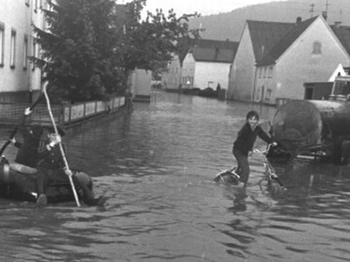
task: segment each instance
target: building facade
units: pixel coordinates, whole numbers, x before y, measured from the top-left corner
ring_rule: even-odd
[[[324,82],[329,80],[339,64],[345,67],[350,66],[350,27],[335,25],[329,25],[325,18],[321,15],[304,21],[298,16],[295,23],[284,23],[257,21],[247,21],[240,42],[239,46],[230,71],[227,99],[251,102],[259,102],[274,105],[279,104],[279,100],[290,99],[303,99],[305,95],[304,82]]]
[[[181,67],[180,60],[178,55],[174,55],[173,58],[168,64],[167,68],[162,73],[162,87],[163,89],[172,90],[177,90],[181,88],[182,88],[182,84],[181,79],[182,79],[181,74]]]
[[[247,20],[241,37],[235,58],[232,62],[232,66],[229,75],[229,85],[227,93],[227,99],[231,100],[248,101],[252,101],[252,93],[256,71],[255,65],[257,61],[263,58],[284,36],[294,25],[291,23],[284,23],[260,21]]]
[[[42,10],[46,4],[44,0],[1,0],[0,17],[0,101],[5,102],[30,102],[37,94],[41,88],[41,73],[39,69],[33,66],[29,59],[33,56],[38,57],[40,53],[40,49],[33,34],[32,23],[40,28],[44,28],[44,16]]]
[[[252,97],[255,102],[262,102],[266,104],[276,104],[276,99],[304,99],[305,95],[304,82],[325,82],[329,80],[339,64],[346,66],[350,65],[350,57],[346,50],[342,45],[328,24],[322,16],[318,16],[317,18],[300,24],[300,27],[286,35],[283,42],[282,41],[272,49],[269,55],[257,63],[254,88],[252,93]]]

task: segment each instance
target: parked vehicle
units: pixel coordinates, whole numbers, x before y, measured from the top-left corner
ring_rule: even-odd
[[[280,107],[276,112],[273,119],[272,129],[273,135],[284,150],[289,153],[291,157],[306,156],[310,156],[328,159],[334,163],[347,164],[349,159],[350,151],[350,76],[337,77],[333,85],[331,93],[328,100],[293,100]]]

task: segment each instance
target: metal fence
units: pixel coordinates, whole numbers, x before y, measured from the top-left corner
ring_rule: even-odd
[[[51,105],[51,110],[56,124],[61,125],[68,125],[73,122],[77,122],[96,115],[113,112],[118,110],[127,104],[126,97],[115,97],[108,101],[94,101],[75,104]],[[12,126],[17,124],[23,116],[25,109],[31,106],[31,104],[21,103],[0,103],[0,125],[5,126]],[[37,104],[32,113],[27,117],[26,122],[28,125],[39,124],[44,126],[51,125],[51,119],[49,114],[47,104]]]

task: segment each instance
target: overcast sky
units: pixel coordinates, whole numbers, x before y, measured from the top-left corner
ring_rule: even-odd
[[[224,12],[229,12],[235,9],[251,5],[257,4],[278,1],[282,0],[147,0],[146,9],[154,13],[157,8],[163,10],[163,13],[167,14],[168,10],[172,8],[174,9],[175,13],[179,16],[185,13],[190,14],[196,12],[200,13],[201,15],[205,15],[216,14]],[[116,0],[120,4],[124,4],[132,0]]]

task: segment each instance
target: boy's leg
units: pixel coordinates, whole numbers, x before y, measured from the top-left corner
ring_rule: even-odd
[[[234,149],[233,152],[238,164],[238,166],[237,170],[241,169],[239,174],[240,176],[240,181],[246,184],[248,180],[249,176],[250,170],[248,159],[248,157],[243,154],[239,151]]]
[[[46,189],[48,182],[48,175],[49,170],[41,168],[38,168],[37,175],[36,174],[37,178],[36,184],[38,197],[36,202],[38,206],[42,206],[47,204]]]
[[[72,177],[74,182],[76,186],[80,187],[81,190],[83,195],[82,197],[84,202],[88,205],[91,206],[104,206],[105,202],[109,199],[106,197],[102,196],[95,198],[93,191],[93,184],[92,180],[90,176],[83,172],[76,172]]]
[[[95,201],[94,196],[92,189],[92,182],[90,177],[86,174],[82,172],[76,172],[72,177],[74,184],[78,192],[80,188],[82,192],[82,197],[84,202],[89,205],[94,205]]]

